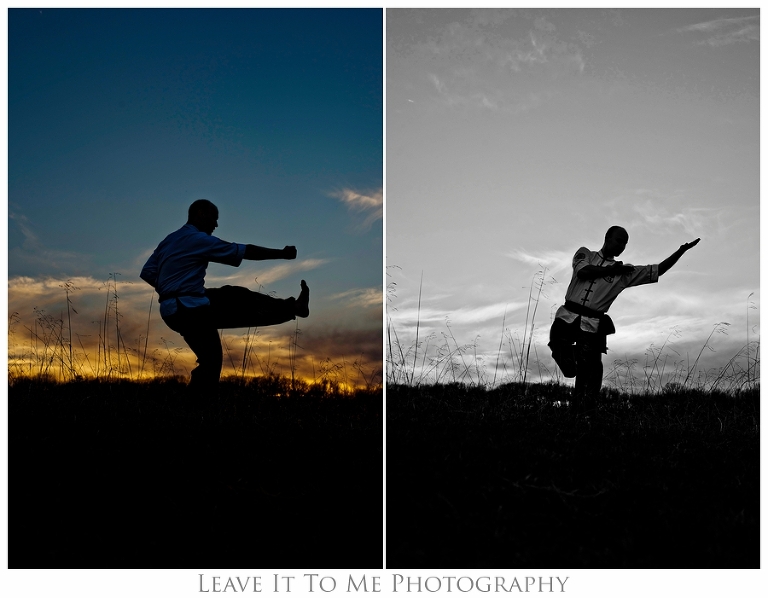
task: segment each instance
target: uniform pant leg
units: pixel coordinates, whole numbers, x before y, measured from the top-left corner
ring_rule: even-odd
[[[577,371],[575,383],[575,394],[587,409],[594,407],[601,388],[603,375],[602,354],[605,350],[605,336],[601,334],[585,332],[583,331],[577,343]]]
[[[575,343],[579,336],[579,320],[569,323],[557,317],[550,328],[550,341],[548,344],[552,352],[552,356],[565,378],[573,378],[577,373],[577,363],[574,343]]]
[[[213,325],[216,329],[229,328],[240,328],[266,326],[279,324],[295,319],[296,305],[295,298],[280,299],[250,290],[244,287],[226,285],[220,288],[206,289],[206,295],[211,303]]]
[[[577,351],[578,355],[577,358],[578,368],[576,376],[575,387],[578,392],[594,394],[598,393],[602,385],[603,368],[601,356],[601,352],[597,351],[585,344],[581,344]]]
[[[190,388],[202,394],[215,393],[218,387],[223,362],[221,341],[212,317],[213,313],[210,306],[187,308],[179,303],[177,312],[165,318],[166,324],[172,329],[180,334],[197,357],[198,366],[192,370]]]

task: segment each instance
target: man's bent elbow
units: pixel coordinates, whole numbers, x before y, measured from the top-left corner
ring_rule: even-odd
[[[587,266],[576,272],[576,277],[580,280],[586,281],[593,280],[600,278],[600,272],[591,271]]]

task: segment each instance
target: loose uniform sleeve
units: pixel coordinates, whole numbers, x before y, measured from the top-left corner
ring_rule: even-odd
[[[590,252],[586,247],[581,247],[576,253],[573,258],[572,263],[573,272],[574,276],[585,266],[589,265],[589,260]]]
[[[157,283],[158,267],[157,252],[155,251],[146,262],[140,274],[140,278],[147,282],[150,286],[155,287]]]
[[[638,286],[657,282],[659,278],[658,269],[658,265],[654,264],[655,265],[635,266],[633,272],[623,275],[622,278],[623,286],[626,287]]]
[[[201,235],[197,238],[203,245],[201,253],[208,261],[232,266],[236,267],[240,265],[244,257],[246,244],[233,243],[225,241],[210,235]]]

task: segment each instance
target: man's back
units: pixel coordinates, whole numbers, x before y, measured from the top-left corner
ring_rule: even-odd
[[[161,296],[186,292],[199,295],[205,293],[204,282],[206,270],[210,261],[238,267],[242,261],[246,245],[226,242],[216,237],[200,231],[193,224],[186,224],[167,236],[159,245],[142,270],[141,277],[155,288]]]

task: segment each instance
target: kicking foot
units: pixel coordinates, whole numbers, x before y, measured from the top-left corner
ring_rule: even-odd
[[[299,296],[296,300],[295,315],[297,316],[306,318],[309,314],[309,289],[305,281],[301,279],[301,291]]]

